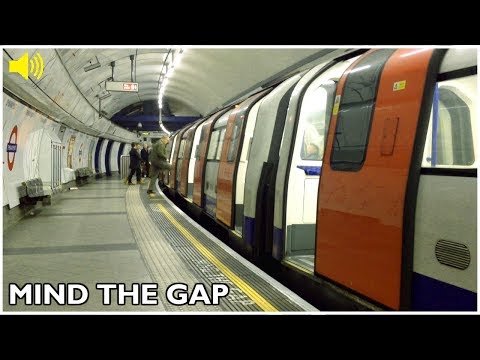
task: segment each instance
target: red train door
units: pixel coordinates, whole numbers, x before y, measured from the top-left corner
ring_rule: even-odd
[[[339,83],[337,90],[319,188],[316,239],[315,273],[324,276],[392,309],[408,309],[412,266],[414,213],[422,151],[429,119],[434,86],[442,51],[430,49],[378,49],[367,53],[354,63],[344,74]]]
[[[267,89],[248,98],[235,109],[229,116],[221,156],[218,173],[217,192],[217,199],[216,218],[231,228],[233,227],[235,196],[236,175],[238,167],[239,157],[245,131],[246,119],[250,110],[255,103],[272,89]]]

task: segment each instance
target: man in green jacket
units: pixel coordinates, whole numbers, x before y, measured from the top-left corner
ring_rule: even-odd
[[[154,144],[153,145],[150,156],[151,166],[151,174],[150,181],[147,192],[149,194],[155,193],[154,189],[156,181],[160,174],[164,170],[170,170],[171,166],[167,160],[167,152],[166,147],[170,140],[168,136],[164,135],[161,139]]]

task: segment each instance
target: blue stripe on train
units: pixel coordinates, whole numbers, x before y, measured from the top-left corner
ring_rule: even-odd
[[[283,229],[279,229],[274,226],[273,237],[273,244],[272,255],[275,259],[280,260],[283,258]],[[254,240],[255,220],[254,218],[246,217],[245,215],[244,220],[243,238],[248,247],[253,247]]]
[[[255,219],[245,216],[244,219],[244,226],[243,237],[246,244],[251,247],[253,246],[254,236]]]
[[[418,311],[477,311],[477,294],[468,290],[440,281],[418,273],[413,272],[412,297],[412,309]]]
[[[284,238],[283,230],[275,227],[273,229],[273,244],[272,255],[275,259],[280,261],[283,257],[283,253],[284,249],[283,248],[284,243],[283,236]]]
[[[419,311],[477,311],[477,294],[468,290],[437,280],[418,273],[413,273],[412,296],[412,310]],[[284,234],[282,229],[274,227],[273,242],[273,257],[278,260],[282,260],[283,254]],[[244,217],[244,239],[246,244],[253,246],[255,223],[255,218]]]
[[[315,175],[319,176],[321,173],[321,166],[313,166],[297,165],[297,168],[304,170],[305,174],[308,175]]]

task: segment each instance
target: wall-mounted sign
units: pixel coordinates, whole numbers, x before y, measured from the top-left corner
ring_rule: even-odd
[[[15,157],[17,149],[18,130],[17,125],[15,125],[11,132],[10,136],[9,141],[7,144],[7,157],[8,167],[9,171],[12,171],[14,166]],[[12,158],[11,159],[11,154],[13,154]],[[13,137],[15,138],[13,141]]]
[[[106,89],[107,91],[126,92],[138,92],[138,83],[127,82],[107,81],[106,84]]]

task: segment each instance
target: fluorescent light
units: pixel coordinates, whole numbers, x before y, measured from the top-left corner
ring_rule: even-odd
[[[97,64],[92,64],[84,68],[84,71],[87,72],[95,69],[101,67],[101,64],[99,63],[95,63]]]
[[[170,136],[170,132],[164,127],[163,123],[160,122],[160,128],[166,133],[167,133],[168,136]]]

